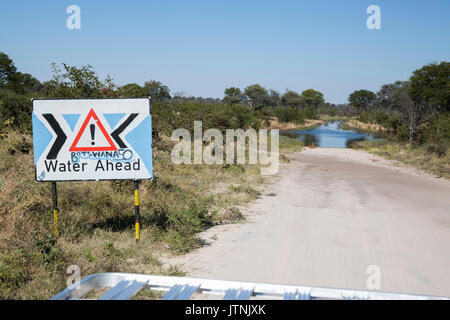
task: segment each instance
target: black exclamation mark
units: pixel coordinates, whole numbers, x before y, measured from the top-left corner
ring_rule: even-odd
[[[94,139],[95,137],[95,126],[96,125],[92,124],[90,126],[91,139],[92,139],[91,145],[95,145]]]

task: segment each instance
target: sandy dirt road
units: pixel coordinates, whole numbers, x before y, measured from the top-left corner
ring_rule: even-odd
[[[387,161],[360,151],[348,149],[317,149],[305,149],[305,151],[291,156],[291,163],[282,165],[277,182],[266,187],[263,196],[245,209],[247,220],[239,224],[213,227],[202,234],[208,245],[185,256],[168,259],[171,264],[178,264],[192,277],[277,283],[359,289],[367,290],[367,268],[372,265],[379,266],[381,273],[381,290],[386,291],[450,296],[450,182],[405,168],[400,168]]]

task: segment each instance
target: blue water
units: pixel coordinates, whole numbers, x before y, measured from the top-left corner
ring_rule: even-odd
[[[301,140],[306,146],[310,146],[313,144],[318,147],[329,148],[344,148],[348,147],[350,142],[354,140],[358,141],[367,140],[375,140],[373,136],[367,134],[363,134],[350,130],[344,130],[340,129],[342,122],[336,121],[337,122],[326,123],[314,129],[310,130],[297,131],[293,130],[279,132],[283,135]]]

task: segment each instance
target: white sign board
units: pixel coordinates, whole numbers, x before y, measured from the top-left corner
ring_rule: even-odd
[[[33,112],[32,116],[33,130],[34,158],[37,181],[115,180],[126,179],[135,180],[152,179],[152,136],[150,106],[150,100],[146,98],[138,99],[37,99],[33,100]]]

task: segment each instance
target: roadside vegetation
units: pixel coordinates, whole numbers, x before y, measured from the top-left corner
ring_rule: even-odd
[[[345,108],[350,108],[349,114],[353,114],[352,118],[344,118],[343,129],[355,130],[364,133],[370,133],[377,137],[381,137],[385,141],[355,141],[350,145],[355,148],[362,148],[367,151],[387,158],[397,160],[409,165],[434,174],[440,177],[450,178],[450,156],[449,152],[450,142],[450,62],[445,62],[428,64],[413,72],[408,81],[400,81],[383,85],[377,93],[364,90],[358,90],[349,95],[349,105]]]
[[[220,130],[243,128],[311,129],[325,121],[350,120],[343,125],[381,134],[390,141],[386,143],[353,142],[354,146],[433,171],[444,177],[448,177],[449,163],[448,147],[450,135],[448,63],[434,64],[417,71],[408,83],[398,83],[384,86],[374,96],[363,91],[353,95],[348,104],[336,105],[327,102],[319,91],[309,89],[301,92],[287,91],[282,94],[255,84],[242,89],[234,87],[227,88],[223,99],[191,97],[178,93],[172,94],[167,86],[153,79],[141,85],[133,83],[117,87],[112,78],[100,79],[91,66],[79,67],[53,64],[53,79],[42,83],[31,75],[19,72],[6,54],[0,54],[0,298],[7,299],[31,298],[49,298],[66,286],[66,268],[71,265],[79,265],[82,277],[95,272],[116,271],[176,275],[184,274],[176,266],[164,267],[159,258],[161,254],[182,254],[202,245],[197,233],[216,224],[233,223],[243,219],[242,206],[261,195],[260,185],[271,180],[261,177],[258,166],[233,164],[215,165],[174,165],[169,157],[174,143],[169,137],[174,129],[183,128],[193,131],[195,121],[202,120],[202,129],[216,128]],[[53,233],[51,184],[35,182],[31,130],[31,98],[97,98],[142,97],[151,96],[154,163],[154,180],[141,183],[141,211],[142,223],[141,240],[137,245],[134,240],[133,182],[119,181],[58,183],[61,235],[57,240]],[[304,145],[299,141],[280,136],[280,153],[300,152]],[[288,158],[281,154],[281,161],[289,162]]]
[[[229,128],[259,128],[270,118],[262,109],[241,103],[229,105],[213,99],[172,97],[168,88],[157,81],[150,81],[141,86],[133,84],[118,87],[108,78],[101,80],[89,66],[79,68],[63,65],[60,69],[53,64],[54,79],[42,84],[30,75],[18,73],[8,56],[0,54],[0,261],[0,299],[47,299],[65,287],[68,276],[66,269],[73,264],[80,267],[82,276],[97,272],[130,272],[175,275],[182,275],[183,271],[176,266],[164,266],[159,258],[163,254],[181,254],[203,245],[197,234],[216,224],[233,223],[243,220],[242,206],[260,196],[261,184],[272,181],[261,176],[258,166],[234,164],[212,165],[173,165],[170,153],[174,144],[169,137],[175,128],[185,128],[193,131],[194,120],[203,120],[203,131],[213,127],[223,130]],[[91,98],[126,97],[148,96],[152,97],[154,172],[154,180],[141,182],[141,241],[136,245],[134,238],[133,182],[127,181],[79,182],[58,183],[61,237],[57,238],[53,235],[52,199],[50,183],[35,183],[34,177],[33,155],[31,129],[31,98],[44,97]],[[279,151],[293,152],[302,150],[301,142],[282,137]]]
[[[450,179],[450,156],[448,153],[448,148],[441,144],[432,144],[418,145],[416,146],[396,141],[381,140],[379,141],[357,141],[353,143],[352,147],[356,149],[361,149],[366,151],[383,157],[387,159],[399,161],[407,165],[433,174],[439,177]]]

